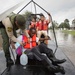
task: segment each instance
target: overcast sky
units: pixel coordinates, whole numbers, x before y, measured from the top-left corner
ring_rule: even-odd
[[[56,22],[60,23],[64,21],[64,19],[68,18],[66,19],[69,19],[71,25],[71,21],[75,18],[75,0],[33,0],[37,3],[49,12],[51,13],[53,20],[58,21]],[[1,12],[0,13],[5,10],[6,10],[13,5],[19,2],[24,1],[22,0],[0,0],[0,10]],[[32,2],[24,11],[29,10],[33,12],[34,10]],[[23,0],[26,2],[15,11],[13,12],[18,12],[19,10],[20,9],[21,9],[23,5],[27,4],[30,0]],[[37,13],[44,13],[42,10],[37,7]]]

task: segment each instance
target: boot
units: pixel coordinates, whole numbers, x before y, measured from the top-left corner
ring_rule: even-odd
[[[12,59],[11,58],[7,58],[6,61],[6,65],[7,67],[11,67],[14,63]]]
[[[48,58],[51,60],[53,64],[61,64],[65,62],[66,60],[67,59],[63,59],[61,60],[57,59],[53,53],[53,51],[49,51],[47,54]]]
[[[52,49],[48,48],[45,44],[41,44],[40,46],[39,44],[39,48],[45,51],[44,53],[46,53],[46,54],[50,60],[51,60],[53,64],[60,64],[65,62],[67,60],[65,59],[60,60],[56,58],[54,54]]]
[[[60,71],[61,74],[65,74],[65,71],[63,67],[59,66],[49,65],[51,66],[47,66],[47,68],[50,72],[55,73],[59,73]]]
[[[65,59],[60,60],[54,57],[51,57],[50,60],[51,60],[53,64],[61,64],[65,62],[67,60]]]
[[[59,72],[63,74],[65,74],[65,72],[64,68],[58,65],[56,66],[52,64],[49,60],[50,59],[44,59],[46,60],[42,60],[42,63],[45,67],[46,65],[46,67],[50,72],[54,73],[58,73]]]
[[[56,66],[52,64],[48,58],[44,60],[42,60],[42,63],[45,67],[46,65],[46,67],[50,72],[54,73],[58,73],[59,72],[63,74],[65,74],[65,72],[64,68],[58,65]]]

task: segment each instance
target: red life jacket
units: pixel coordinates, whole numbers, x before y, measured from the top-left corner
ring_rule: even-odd
[[[40,21],[39,21],[37,26],[38,28],[38,30],[48,30],[48,25],[47,20],[42,21],[44,22]]]
[[[32,27],[36,28],[36,25],[37,21],[36,23],[32,22],[31,21],[30,28]]]
[[[35,35],[31,38],[32,40],[29,44],[28,41],[28,37],[23,35],[23,41],[26,43],[24,47],[25,49],[29,49],[35,47],[36,45],[36,35]]]

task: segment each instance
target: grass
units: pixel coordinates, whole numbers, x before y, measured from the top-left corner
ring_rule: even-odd
[[[75,35],[75,30],[63,30],[62,32],[73,35]]]

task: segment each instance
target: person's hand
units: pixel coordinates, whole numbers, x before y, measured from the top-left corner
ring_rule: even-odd
[[[45,40],[51,40],[51,39],[48,35],[47,37],[46,35]]]
[[[28,43],[30,43],[30,38],[28,38]]]
[[[48,40],[49,39],[47,35],[45,38],[45,40]]]
[[[14,43],[11,43],[11,45],[12,49],[16,49]]]
[[[20,45],[24,46],[26,43],[24,42],[20,42]]]
[[[50,36],[47,36],[49,41],[50,40],[51,40]]]

